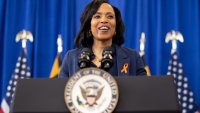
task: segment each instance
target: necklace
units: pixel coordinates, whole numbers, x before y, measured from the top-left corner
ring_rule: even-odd
[[[102,66],[101,65],[101,59],[98,57],[96,55],[92,62],[98,67]]]
[[[92,49],[93,53],[95,57],[94,57],[93,61],[98,63],[101,62],[102,58],[97,56],[94,52],[93,47]]]

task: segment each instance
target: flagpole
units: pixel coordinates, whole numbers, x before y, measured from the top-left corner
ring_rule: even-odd
[[[62,48],[63,43],[61,34],[59,34],[57,40],[57,44],[58,48],[57,49],[58,53],[61,53],[63,50],[63,46]]]
[[[147,73],[147,76],[151,76],[150,70],[147,64],[144,56],[145,54],[145,41],[146,43],[145,37],[145,33],[143,32],[141,33],[140,44],[140,52],[139,53],[142,58],[143,62],[145,66],[146,67],[144,67]]]
[[[139,51],[140,56],[142,56],[146,53],[144,52],[145,46],[145,40],[146,42],[145,37],[145,33],[143,32],[141,33],[140,44],[140,53]]]

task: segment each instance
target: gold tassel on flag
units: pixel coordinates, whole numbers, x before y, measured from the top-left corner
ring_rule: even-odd
[[[51,68],[50,78],[57,78],[60,72],[60,69],[62,61],[62,56],[61,58],[62,54],[62,39],[60,34],[59,33],[57,41],[58,49],[58,53],[54,61],[54,63],[52,69]]]

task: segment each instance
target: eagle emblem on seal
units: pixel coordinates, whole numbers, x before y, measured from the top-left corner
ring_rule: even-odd
[[[97,105],[97,102],[96,102],[100,97],[104,88],[104,85],[98,86],[97,81],[93,80],[90,80],[88,84],[89,84],[88,86],[84,84],[80,86],[82,96],[86,102],[85,105],[89,105],[87,106],[92,107],[95,105]],[[77,101],[81,104],[83,104],[80,100],[79,101],[77,97]],[[92,82],[94,83],[89,83]],[[95,84],[96,82],[96,86]]]

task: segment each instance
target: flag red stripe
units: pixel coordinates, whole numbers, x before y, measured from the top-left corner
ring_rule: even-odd
[[[4,113],[2,109],[0,107],[0,113]]]

